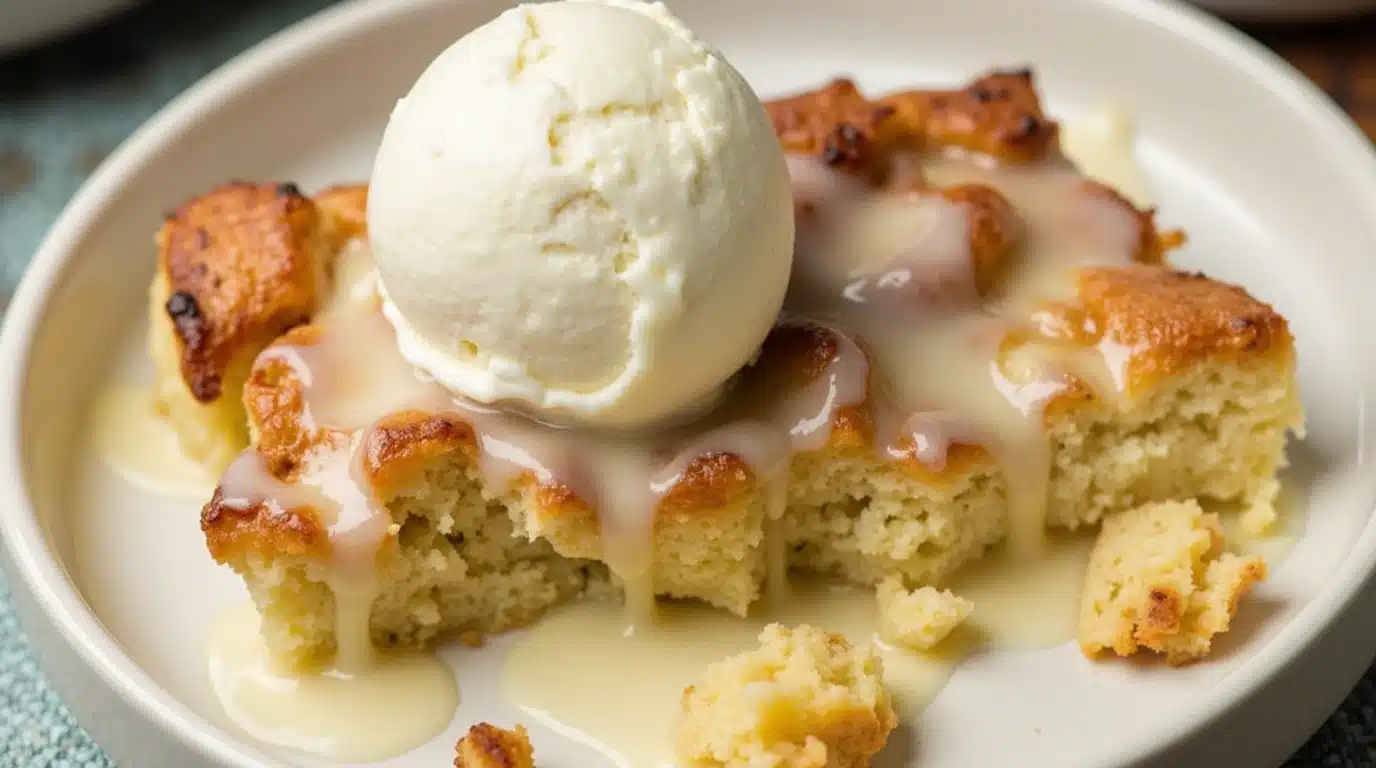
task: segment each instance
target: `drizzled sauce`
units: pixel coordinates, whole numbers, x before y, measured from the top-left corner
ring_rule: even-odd
[[[800,220],[792,284],[781,323],[825,328],[836,347],[820,374],[799,388],[752,386],[752,371],[713,411],[694,423],[642,434],[609,433],[547,425],[508,409],[478,405],[451,394],[406,365],[378,308],[362,246],[349,252],[353,278],[324,315],[319,338],[309,345],[277,345],[264,354],[290,365],[304,390],[304,421],[335,436],[312,451],[298,477],[280,481],[250,452],[234,463],[221,484],[229,504],[266,503],[284,511],[306,504],[319,510],[333,549],[324,577],[335,596],[336,668],[353,671],[359,680],[378,667],[369,625],[377,552],[397,530],[359,461],[359,450],[382,417],[404,410],[453,415],[471,424],[478,440],[480,468],[490,491],[498,492],[523,475],[566,486],[598,513],[601,556],[624,589],[626,610],[611,628],[653,646],[676,631],[656,622],[654,543],[656,510],[698,457],[731,453],[748,465],[767,497],[762,546],[767,560],[767,610],[786,617],[801,598],[786,599],[788,563],[778,521],[786,515],[789,458],[825,447],[839,411],[852,407],[868,408],[875,426],[874,449],[881,457],[915,460],[933,471],[942,471],[953,444],[982,446],[998,461],[1007,505],[1007,563],[1023,564],[1043,550],[1051,446],[1043,426],[1043,410],[1076,375],[1112,404],[1122,387],[1122,350],[1064,347],[1036,341],[1036,309],[1040,300],[1075,301],[1074,268],[1085,265],[1130,263],[1139,244],[1137,217],[1084,186],[1084,178],[1060,158],[1021,168],[995,168],[964,156],[923,157],[919,169],[928,190],[894,198],[862,190],[810,159],[790,158],[796,193],[816,215]],[[972,255],[970,209],[943,199],[936,189],[974,182],[998,189],[1018,215],[1019,244],[1002,269],[997,289],[981,295]],[[978,626],[1000,643],[1034,645],[1068,639],[1071,619],[1019,641],[998,622]],[[925,683],[904,694],[919,704],[939,689],[953,660],[930,663]],[[1063,557],[1076,585],[1069,589],[1055,576],[1058,594],[1077,594],[1083,552]],[[1017,330],[1032,340],[1010,362],[1005,342]],[[548,637],[558,617],[537,630],[536,637]],[[830,613],[814,620],[831,629]]]
[[[438,735],[449,725],[459,695],[451,670],[431,654],[412,652],[387,652],[369,660],[366,669],[350,669],[341,664],[315,674],[298,676],[276,670],[260,639],[258,617],[251,603],[233,606],[213,620],[207,639],[208,671],[213,689],[230,718],[256,738],[290,748],[350,762],[371,762],[402,753]]]
[[[1132,214],[1084,186],[1084,178],[1064,161],[1049,160],[1034,167],[991,169],[966,157],[946,156],[923,161],[920,172],[927,184],[941,188],[977,183],[999,190],[1021,218],[1022,242],[998,294],[981,298],[976,287],[968,210],[929,191],[901,198],[878,198],[803,158],[791,159],[792,172],[816,216],[799,219],[799,238],[788,312],[822,319],[854,336],[853,346],[863,345],[875,363],[869,396],[879,450],[896,459],[911,453],[930,469],[941,470],[951,444],[981,444],[998,459],[1007,487],[1010,546],[1020,556],[1036,555],[1041,545],[1051,452],[1043,426],[1043,407],[1065,389],[1067,372],[1086,377],[1111,402],[1118,392],[1117,382],[1094,351],[1033,344],[1021,359],[1035,364],[1017,375],[1007,369],[1002,353],[1011,332],[1031,329],[1038,301],[1074,299],[1073,268],[1086,265],[1130,263],[1138,247],[1141,229]],[[862,356],[837,358],[834,368],[865,364]],[[827,226],[833,218],[845,224]]]

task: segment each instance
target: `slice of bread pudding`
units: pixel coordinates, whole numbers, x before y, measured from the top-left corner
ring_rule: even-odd
[[[1077,528],[1145,503],[1201,497],[1249,505],[1260,524],[1270,515],[1288,431],[1301,429],[1293,340],[1284,318],[1239,288],[1169,268],[1165,254],[1181,240],[1107,188],[1078,178],[1056,157],[1056,124],[1043,115],[1027,72],[992,74],[961,90],[908,92],[871,100],[845,81],[769,105],[784,146],[798,159],[844,175],[882,196],[955,210],[966,224],[963,249],[976,290],[987,303],[1005,300],[1057,208],[1020,189],[1018,179],[1053,168],[1056,192],[1094,215],[1065,229],[1098,237],[1095,222],[1109,221],[1125,249],[1121,262],[1068,265],[1058,288],[1022,308],[1028,323],[1000,337],[993,358],[1000,379],[1019,393],[1041,388],[1030,418],[1038,437],[1019,460],[1010,461],[1008,446],[949,424],[949,414],[931,412],[917,429],[895,430],[884,371],[869,341],[828,323],[782,322],[734,390],[761,413],[821,401],[806,440],[787,449],[779,472],[750,459],[731,435],[684,443],[655,498],[647,583],[657,594],[702,600],[741,615],[759,598],[770,570],[801,569],[870,585],[895,576],[908,586],[939,585],[951,572],[1021,526]],[[528,623],[561,601],[614,591],[622,581],[605,565],[614,555],[598,505],[598,478],[573,445],[556,445],[537,462],[522,454],[501,418],[424,392],[356,420],[322,418],[320,371],[368,372],[405,368],[374,314],[349,329],[329,319],[294,329],[267,349],[247,372],[243,398],[252,445],[202,512],[202,526],[212,556],[241,573],[259,607],[271,652],[298,666],[328,661],[336,646],[335,572],[343,552],[357,549],[338,523],[361,510],[377,534],[367,550],[370,584],[368,630],[377,644],[424,645],[440,635],[493,632]],[[912,152],[939,152],[940,163],[966,162],[952,151],[985,153],[1003,165],[970,163],[957,183],[942,184],[902,167]],[[803,189],[796,204],[801,228],[818,216],[816,201]],[[948,288],[917,282],[914,296],[939,302]],[[348,478],[354,501],[338,500],[340,477]],[[257,290],[267,294],[288,284],[268,277]],[[928,438],[945,434],[937,455]]]

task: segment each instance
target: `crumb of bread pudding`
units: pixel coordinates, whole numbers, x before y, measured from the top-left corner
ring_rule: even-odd
[[[534,768],[534,751],[524,726],[517,724],[514,729],[505,729],[483,722],[470,727],[466,734],[456,745],[454,768]]]
[[[924,651],[932,649],[948,636],[970,615],[974,608],[973,603],[956,595],[949,590],[939,590],[928,585],[914,590],[906,588],[900,577],[890,576],[877,586],[876,597],[878,603],[880,635],[885,641],[913,650]]]
[[[1195,501],[1147,504],[1105,519],[1088,566],[1078,632],[1081,650],[1090,658],[1108,650],[1125,657],[1146,649],[1165,655],[1168,662],[1176,666],[1198,660],[1209,653],[1214,635],[1227,631],[1241,599],[1257,581],[1266,578],[1266,563],[1260,556],[1244,557],[1223,551],[1223,540],[1217,515],[1205,513]]]
[[[793,629],[776,624],[764,628],[756,649],[714,663],[705,670],[701,682],[684,691],[677,741],[677,755],[688,764],[712,766],[776,766],[780,768],[858,768],[869,765],[898,723],[882,679],[882,663],[871,646],[852,646],[844,637],[805,625]]]

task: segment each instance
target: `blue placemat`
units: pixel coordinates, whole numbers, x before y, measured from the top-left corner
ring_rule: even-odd
[[[171,98],[216,66],[276,30],[329,4],[332,0],[156,0],[98,29],[17,58],[0,59],[0,277],[7,286],[17,280],[40,238],[83,179],[119,142]],[[9,604],[9,588],[0,580],[0,768],[37,768],[45,766],[104,768],[113,765],[74,720],[43,679]],[[1376,767],[1376,670],[1375,666],[1317,734],[1288,762],[1287,766]]]

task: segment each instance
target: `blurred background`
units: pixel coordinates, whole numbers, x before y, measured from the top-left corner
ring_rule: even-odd
[[[335,0],[0,0],[0,291],[12,287],[47,228],[90,172],[126,137],[175,95],[233,56],[281,28],[333,4]],[[1376,0],[1200,0],[1295,65],[1349,112],[1368,135],[1376,139]],[[43,681],[8,604],[8,591],[0,578],[0,768],[59,766],[105,768],[111,764],[73,721]],[[1288,763],[1286,768],[1376,766],[1376,669],[1372,670],[1325,726]]]

